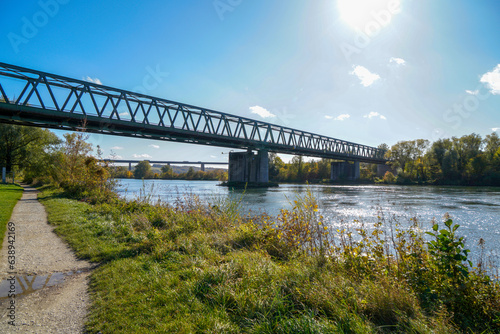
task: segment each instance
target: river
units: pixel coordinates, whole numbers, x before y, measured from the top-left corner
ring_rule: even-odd
[[[148,180],[121,179],[118,192],[129,200],[137,197],[141,191],[165,202],[173,203],[177,198],[190,194],[198,195],[200,199],[212,202],[216,196],[231,197],[241,201],[244,212],[260,213],[264,211],[271,215],[277,215],[281,208],[291,208],[291,203],[297,194],[304,194],[308,187],[318,200],[321,212],[330,225],[337,227],[353,224],[355,219],[369,223],[375,220],[379,212],[383,212],[386,216],[393,215],[407,221],[412,217],[417,217],[423,230],[431,230],[431,221],[434,217],[439,222],[443,222],[443,217],[447,212],[455,222],[461,225],[459,234],[465,236],[467,246],[476,257],[479,251],[478,242],[480,238],[485,240],[486,248],[495,259],[500,253],[500,188],[484,187],[410,186],[386,185],[315,185],[281,184],[278,188],[261,189],[233,190],[218,186],[218,181]]]

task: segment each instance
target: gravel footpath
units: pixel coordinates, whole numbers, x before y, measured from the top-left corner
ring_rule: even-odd
[[[72,251],[53,231],[53,227],[48,224],[45,210],[43,206],[37,199],[37,190],[24,185],[24,192],[22,197],[15,207],[10,221],[15,223],[15,267],[13,271],[17,272],[15,295],[15,326],[8,324],[11,320],[8,308],[13,298],[8,298],[6,294],[10,286],[5,279],[9,277],[10,269],[8,263],[8,234],[5,236],[0,256],[0,276],[2,284],[0,290],[3,294],[0,299],[0,333],[83,333],[85,319],[89,302],[88,293],[88,280],[92,267],[90,263],[77,259]]]

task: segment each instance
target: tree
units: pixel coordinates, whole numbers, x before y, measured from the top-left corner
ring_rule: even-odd
[[[466,172],[468,177],[472,179],[478,179],[484,176],[488,163],[487,159],[485,155],[486,154],[478,154],[478,155],[474,157],[469,160],[466,166]]]
[[[386,152],[386,157],[392,160],[391,165],[396,168],[399,167],[410,176],[412,176],[414,171],[415,165],[416,160],[423,157],[427,148],[429,144],[429,140],[419,139],[418,140],[408,141],[400,141],[393,145],[390,150]]]
[[[444,178],[449,180],[453,179],[457,179],[459,177],[458,164],[458,155],[456,151],[454,150],[447,150],[444,155],[443,157],[442,170]]]
[[[127,178],[128,176],[128,171],[127,167],[123,166],[118,166],[116,167],[112,167],[111,169],[111,173],[112,177],[117,178]]]
[[[382,150],[387,151],[390,149],[388,145],[385,143],[381,143],[383,144],[379,144],[377,148]]]
[[[173,170],[171,166],[169,165],[165,165],[161,167],[161,178],[165,179],[169,179],[173,178]]]
[[[279,174],[280,169],[285,165],[282,159],[275,153],[270,152],[272,153],[269,153],[269,178],[272,180],[276,180]]]
[[[493,160],[494,156],[500,147],[500,137],[495,133],[497,132],[493,132],[492,134],[486,136],[483,142],[485,149],[484,151],[488,160],[491,161]]]
[[[0,124],[0,165],[5,166],[8,172],[12,171],[14,165],[21,169],[23,169],[33,165],[38,161],[51,146],[55,146],[60,142],[56,135],[48,130],[44,129],[6,124]]]
[[[494,172],[500,173],[500,147],[494,155],[492,161],[492,168]]]
[[[150,161],[142,161],[138,163],[134,169],[133,174],[134,172],[134,178],[138,179],[149,178],[153,176],[151,166],[149,162]]]
[[[295,179],[301,181],[303,181],[303,157],[301,156],[294,156],[292,159],[291,164],[290,177],[290,181]]]
[[[73,183],[74,180],[78,180],[84,172],[85,169],[84,164],[85,160],[89,155],[92,150],[91,144],[87,143],[88,135],[82,132],[65,133],[64,136],[65,141],[63,146],[60,164],[61,166],[58,171],[63,176],[59,178],[65,181],[63,182]]]
[[[331,162],[329,159],[324,159],[324,158],[319,161],[318,162],[318,177],[321,179],[328,179],[330,178]]]
[[[187,173],[186,174],[186,179],[191,180],[195,177],[195,172],[193,167],[190,167]]]
[[[101,161],[102,152],[97,145],[97,156],[92,156],[92,145],[86,142],[88,135],[82,132],[64,133],[65,142],[51,157],[53,167],[52,170],[52,178],[55,183],[60,185],[66,192],[66,194],[76,198],[84,198],[94,203],[99,202],[105,202],[114,198],[116,195],[113,191],[116,184],[110,177],[110,168],[107,163]]]
[[[453,145],[454,149],[458,155],[458,172],[463,175],[465,172],[466,166],[469,160],[481,153],[482,139],[480,135],[472,133],[474,134],[459,137],[461,138],[452,137]]]

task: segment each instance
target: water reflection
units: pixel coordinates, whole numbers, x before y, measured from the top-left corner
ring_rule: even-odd
[[[15,294],[16,298],[27,295],[41,289],[57,285],[63,283],[66,277],[84,272],[81,270],[76,271],[59,272],[42,275],[24,275],[10,276],[3,279],[0,283],[0,301],[8,299],[10,294]]]
[[[201,199],[209,202],[218,196],[227,196],[237,200],[241,199],[245,212],[259,213],[264,211],[271,215],[277,215],[282,208],[291,208],[296,194],[302,194],[309,189],[319,201],[321,213],[332,226],[345,225],[352,225],[355,219],[361,220],[368,224],[375,221],[380,212],[385,214],[399,216],[402,220],[416,217],[421,223],[423,230],[430,230],[432,218],[441,221],[445,213],[449,213],[457,224],[461,225],[460,234],[466,237],[467,245],[474,252],[478,248],[477,243],[480,238],[484,239],[488,248],[498,255],[500,248],[500,188],[484,187],[480,188],[435,186],[436,187],[363,185],[358,186],[340,185],[311,185],[281,184],[279,188],[261,189],[233,190],[217,186],[218,182],[210,181],[153,180],[123,180],[119,192],[131,200],[138,195],[141,189],[149,189],[153,183],[155,190],[154,197],[164,202],[174,203],[175,199],[186,194],[198,195]]]

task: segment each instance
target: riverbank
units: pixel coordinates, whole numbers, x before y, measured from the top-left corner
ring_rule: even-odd
[[[391,243],[396,256],[387,253],[382,230],[369,235],[360,230],[361,240],[355,241],[349,237],[349,231],[333,231],[325,228],[312,196],[296,201],[294,210],[284,211],[280,217],[240,217],[236,203],[224,202],[214,208],[189,197],[175,205],[151,205],[142,201],[116,202],[94,205],[62,198],[57,190],[45,190],[41,199],[49,214],[49,221],[81,257],[101,264],[91,277],[92,302],[87,328],[90,333],[176,332],[277,333],[305,332],[314,333],[426,332],[439,333],[497,331],[500,307],[498,286],[482,274],[462,267],[463,261],[448,261],[450,273],[461,268],[468,274],[449,278],[442,260],[450,254],[432,254],[415,229],[400,230]],[[453,246],[453,250],[463,256],[462,249]]]

